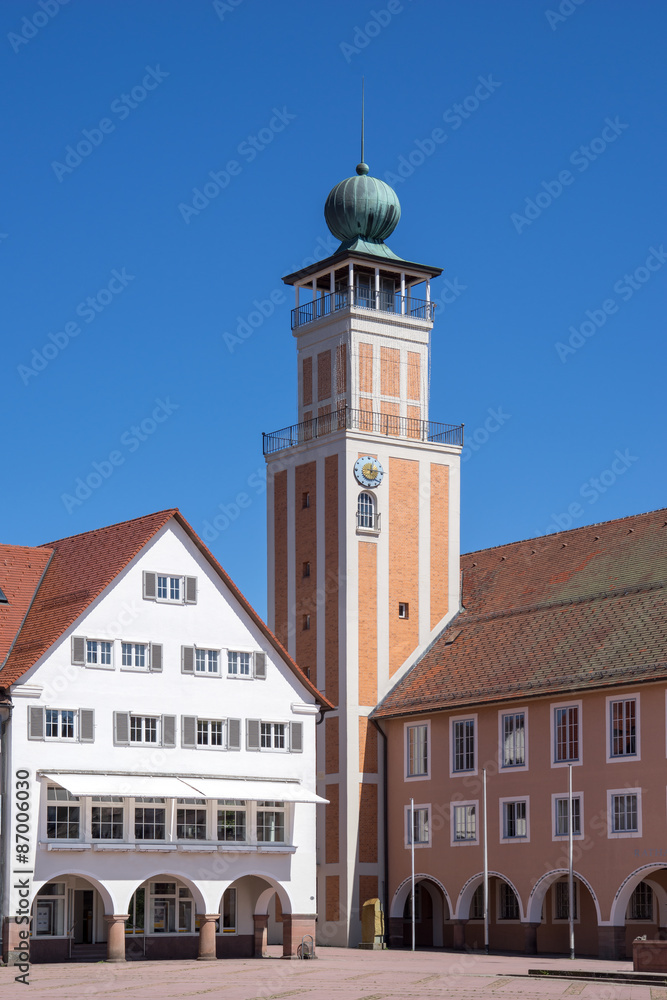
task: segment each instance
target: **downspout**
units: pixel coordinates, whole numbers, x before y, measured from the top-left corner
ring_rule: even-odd
[[[2,950],[4,950],[5,921],[9,916],[9,901],[8,886],[10,881],[7,877],[7,869],[10,847],[10,828],[11,812],[10,808],[12,785],[10,778],[10,727],[12,703],[0,704],[0,757],[1,761],[0,810],[1,823],[0,828],[0,933],[2,937]],[[6,698],[6,693],[3,689],[2,695]]]
[[[388,849],[388,776],[387,769],[388,747],[386,734],[375,719],[370,716],[370,720],[383,739],[383,752],[382,756],[383,768],[383,843],[384,865],[384,887],[383,898],[384,920],[384,942],[387,947],[389,943],[389,872]]]

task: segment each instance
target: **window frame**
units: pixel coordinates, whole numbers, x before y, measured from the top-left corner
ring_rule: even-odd
[[[85,838],[85,804],[84,797],[72,795],[67,789],[48,784],[45,799],[44,826],[45,840],[50,843],[80,843]],[[57,835],[57,827],[65,822],[68,830],[75,822],[78,828],[76,836],[70,836],[62,837]],[[67,818],[63,820],[58,818],[58,809],[67,809]],[[52,822],[56,826],[55,836],[49,836],[49,826]],[[55,809],[55,819],[49,819],[49,809]],[[70,817],[70,810],[76,810],[77,814],[76,821]],[[62,794],[50,796],[51,791]]]
[[[464,715],[459,715],[450,717],[449,722],[449,774],[450,778],[455,778],[478,774],[478,713],[469,713]],[[472,721],[473,725],[473,746],[474,764],[473,768],[468,768],[459,770],[455,768],[456,757],[455,752],[455,729],[457,723],[462,723]]]
[[[127,828],[127,817],[126,800],[124,796],[90,796],[90,840],[95,844],[119,843],[128,841]],[[94,819],[93,814],[96,809],[120,810],[121,814],[121,837],[112,836],[108,837],[94,835],[93,830]],[[112,831],[117,822],[112,816],[110,820],[105,820],[100,817],[97,821],[100,825],[109,824]]]
[[[248,800],[221,800],[219,799],[215,801],[214,809],[215,837],[218,844],[228,844],[237,845],[249,843],[250,821],[250,810]],[[244,834],[243,838],[224,839],[220,837],[220,812],[229,813],[235,813],[238,815],[243,815],[243,830]],[[235,829],[238,829],[238,820],[235,819],[234,824]]]
[[[409,782],[428,780],[431,778],[431,720],[416,722],[408,722],[404,723],[404,781]],[[410,730],[420,728],[425,726],[426,732],[426,770],[422,773],[410,774],[409,768],[410,764]]]
[[[162,746],[162,730],[161,732],[162,719],[162,715],[141,715],[129,712],[128,746],[143,746],[158,747]],[[143,738],[146,728],[145,724],[147,720],[155,721],[156,740],[147,740]],[[132,739],[132,735],[133,723],[137,720],[141,720],[142,740],[137,740]]]
[[[625,919],[634,923],[656,923],[656,910],[657,898],[656,893],[652,885],[646,879],[642,879],[637,885],[633,891],[628,902]],[[651,894],[651,914],[649,917],[643,916],[633,916],[629,915],[633,904],[633,900],[638,890],[644,884]]]
[[[204,843],[210,840],[209,833],[209,808],[208,801],[200,797],[180,797],[175,800],[173,807],[174,813],[174,841],[180,844]],[[179,826],[183,829],[192,826],[196,834],[201,827],[200,813],[203,813],[203,836],[196,835],[192,837],[179,833]],[[186,814],[191,811],[195,813],[193,824],[188,822]],[[179,812],[184,814],[183,819],[179,821]]]
[[[368,490],[360,490],[357,495],[356,504],[356,531],[361,534],[379,535],[380,531],[380,515],[378,512],[377,496],[372,493]],[[365,509],[362,510],[362,498],[363,496]]]
[[[479,845],[480,841],[479,800],[453,800],[450,804],[450,846],[454,847],[473,846]],[[468,809],[472,807],[476,811],[474,812],[475,820],[475,838],[456,839],[456,811],[459,807]]]
[[[115,670],[115,642],[111,639],[104,639],[90,638],[86,635],[84,638],[85,645],[84,656],[84,667],[88,669]],[[98,658],[94,661],[89,660],[89,644],[95,644],[95,653],[97,657],[106,654],[106,650],[102,651],[99,647],[103,645],[109,646],[109,663],[103,663]]]
[[[289,723],[260,720],[259,722],[260,752],[272,751],[282,753],[289,752],[290,748],[290,730]],[[282,727],[282,733],[279,735],[283,742],[282,746],[275,746],[276,732],[276,727]],[[270,744],[264,744],[265,735],[270,736]],[[264,733],[264,727],[270,727],[269,733]]]
[[[273,800],[258,800],[255,804],[254,830],[255,834],[255,842],[258,846],[275,845],[283,846],[289,844],[288,805],[287,801]],[[260,839],[260,815],[263,814],[278,816],[282,816],[282,839]]]
[[[581,699],[573,699],[568,701],[549,704],[550,718],[550,762],[552,768],[561,768],[571,766],[581,766],[583,763],[583,707]],[[574,708],[578,708],[578,757],[565,760],[556,760],[556,735],[557,731],[556,718],[556,711],[562,709]]]
[[[561,834],[557,834],[557,802],[560,800],[569,800],[569,796],[567,792],[559,792],[551,794],[552,810],[552,841],[557,842],[567,841],[569,836],[568,832]],[[573,800],[579,800],[579,833],[573,832],[573,840],[583,840],[585,836],[584,830],[585,826],[584,819],[584,792],[573,790]]]
[[[414,849],[431,848],[432,844],[431,803],[414,803],[415,821],[418,813],[424,813],[425,825],[427,835],[425,840],[414,840]],[[411,806],[408,803],[404,808],[404,848],[411,848],[410,829]]]
[[[165,797],[136,796],[130,799],[130,833],[129,842],[137,844],[151,843],[170,844],[176,841],[171,835],[173,807],[171,809],[169,800]],[[136,832],[137,822],[137,810],[144,811],[148,809],[155,811],[160,810],[164,813],[162,823],[164,830],[164,837],[139,837]],[[154,827],[159,825],[159,821],[154,818],[151,825]],[[145,817],[141,818],[142,825],[145,824]]]
[[[520,897],[515,888],[503,879],[499,879],[498,891],[496,893],[496,918],[497,922],[503,925],[521,923],[522,909]],[[506,917],[502,915],[503,905],[503,895],[509,891],[512,893],[516,901],[516,906],[517,912],[516,916]]]
[[[500,843],[504,844],[509,843],[530,843],[530,795],[523,796],[512,796],[499,798],[499,819]],[[513,836],[509,836],[507,832],[508,826],[508,806],[514,806],[521,804],[525,805],[525,820],[526,834],[522,836],[517,835]],[[513,822],[517,823],[516,816]]]
[[[254,680],[254,651],[241,649],[226,649],[227,663],[227,668],[225,674],[226,678],[232,680]],[[237,668],[233,673],[230,669],[231,665],[230,658],[232,656],[238,657],[239,655],[248,656],[248,673],[240,673]],[[236,666],[238,669],[238,661]]]
[[[635,788],[607,789],[607,835],[608,839],[628,839],[633,838],[637,839],[642,837],[642,790],[639,786]],[[622,796],[626,797],[634,795],[636,798],[636,805],[637,825],[636,829],[619,831],[614,829],[614,813],[615,815],[614,802],[615,798]]]
[[[557,885],[562,885],[568,888],[569,884],[567,876],[556,879],[552,884],[551,922],[557,926],[561,926],[567,921],[569,921],[569,912],[567,916],[558,916],[558,912]],[[573,882],[574,909],[573,924],[580,924],[581,901],[580,894],[580,884],[575,876]],[[569,891],[568,893],[568,910],[569,908]]]
[[[211,750],[218,751],[227,749],[227,719],[208,719],[195,717],[195,724],[196,730],[195,735],[196,749]],[[220,725],[221,729],[221,743],[214,743],[210,741],[212,736],[211,729],[212,725]],[[207,726],[207,735],[209,742],[204,743],[199,741],[200,731],[200,726]]]
[[[207,647],[202,647],[194,645],[193,671],[193,675],[203,677],[222,677],[221,662],[221,651],[219,648]],[[205,665],[205,669],[198,669],[197,663],[200,657],[204,659]],[[210,670],[210,663],[213,656],[215,657],[216,669]]]
[[[605,703],[606,719],[606,763],[616,763],[620,761],[641,761],[641,751],[640,736],[641,732],[640,709],[640,694],[636,691],[631,693],[608,696]],[[635,753],[613,754],[613,731],[611,714],[613,703],[635,701]]]
[[[502,709],[498,711],[498,721],[499,773],[511,773],[519,771],[527,771],[529,767],[529,712],[527,707],[523,706],[518,706],[510,710],[506,709]],[[524,764],[505,764],[505,758],[504,719],[509,716],[516,716],[522,714],[524,718]]]
[[[79,709],[61,709],[46,707],[44,709],[44,742],[80,743],[79,736]],[[62,718],[63,713],[71,713],[72,717],[72,736],[63,736],[61,733],[63,723]],[[47,727],[50,725],[48,717],[48,713],[56,713],[58,717],[57,724],[59,730],[59,734],[55,736],[47,735]]]
[[[151,643],[142,641],[129,641],[121,640],[120,659],[120,669],[124,671],[145,672],[150,672],[151,668]],[[143,647],[144,665],[136,665],[136,647]],[[126,654],[125,647],[130,647],[132,663],[128,664],[124,663]]]

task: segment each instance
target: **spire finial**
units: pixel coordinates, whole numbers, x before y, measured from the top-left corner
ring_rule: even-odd
[[[361,118],[361,161],[356,168],[357,175],[365,175],[369,173],[369,168],[364,159],[364,125],[365,87],[365,79],[362,75],[362,95]]]

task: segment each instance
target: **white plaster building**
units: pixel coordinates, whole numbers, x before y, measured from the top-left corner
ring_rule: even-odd
[[[315,726],[329,705],[262,622],[178,511],[170,510],[34,548],[7,546],[0,548],[0,682],[5,694],[2,746],[2,896],[4,957],[11,961],[20,946],[22,885],[29,886],[32,921],[31,960],[61,961],[85,951],[118,961],[128,957],[214,957],[261,954],[267,941],[282,935],[285,955],[294,955],[304,935],[315,933],[316,892],[315,821]]]

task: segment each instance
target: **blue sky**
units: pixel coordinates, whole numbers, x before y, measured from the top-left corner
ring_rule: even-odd
[[[389,244],[400,256],[445,268],[432,293],[439,305],[432,347],[431,419],[467,425],[462,468],[462,547],[464,551],[661,507],[665,504],[665,319],[666,256],[664,59],[667,9],[656,2],[621,3],[616,0],[481,2],[306,0],[186,0],[5,0],[0,7],[0,73],[5,102],[0,253],[4,274],[2,399],[4,432],[3,541],[31,545],[176,505],[258,609],[265,614],[265,502],[261,435],[296,419],[296,365],[289,321],[292,295],[280,278],[331,247],[322,212],[327,193],[358,161],[360,79],[366,77],[366,158],[372,174],[394,183],[403,217]],[[222,506],[232,516],[226,531],[206,530]],[[95,472],[100,483],[77,503],[75,487]]]

